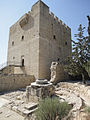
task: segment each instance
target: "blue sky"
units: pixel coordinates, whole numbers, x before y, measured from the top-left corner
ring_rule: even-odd
[[[74,39],[74,34],[77,33],[77,29],[79,25],[80,24],[81,24],[87,28],[88,26],[88,21],[86,16],[89,15],[90,15],[90,0],[43,0],[43,2],[44,2],[50,7],[50,11],[52,12],[60,19],[70,27],[72,32],[71,31],[72,39]],[[38,0],[0,0],[0,64],[1,64],[7,61],[7,51],[8,47],[9,31],[9,27],[13,24],[24,14],[31,10],[31,6]]]

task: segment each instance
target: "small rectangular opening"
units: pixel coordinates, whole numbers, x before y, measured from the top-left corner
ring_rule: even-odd
[[[24,40],[24,36],[22,36],[22,40]]]
[[[14,46],[14,41],[12,41],[12,46]]]
[[[65,42],[65,45],[67,45],[67,42]]]
[[[56,39],[56,37],[57,36],[53,35],[53,39]]]

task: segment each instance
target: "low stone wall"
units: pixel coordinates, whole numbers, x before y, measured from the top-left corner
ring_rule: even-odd
[[[16,74],[12,75],[0,75],[0,92],[7,91],[15,90],[21,88],[23,88],[29,85],[33,82],[35,81],[35,79],[33,75],[19,75],[21,74],[15,75]]]
[[[8,66],[7,66],[2,69],[2,74],[14,74],[14,66],[12,65]]]

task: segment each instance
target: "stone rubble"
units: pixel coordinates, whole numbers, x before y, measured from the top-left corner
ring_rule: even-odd
[[[68,76],[65,72],[62,64],[58,61],[59,62],[52,62],[50,69],[51,71],[51,77],[50,82],[54,83],[52,84],[57,84],[57,83],[66,79],[68,79]]]
[[[55,89],[55,93],[59,98],[61,102],[66,101],[73,106],[72,112],[73,114],[73,118],[74,116],[73,120],[79,120],[80,116],[79,115],[79,111],[81,116],[83,112],[82,111],[84,103],[85,105],[87,102],[90,107],[90,92],[89,94],[90,90],[90,86],[85,86],[78,83],[70,83],[62,82],[58,84]],[[33,120],[33,115],[35,114],[33,114],[37,108],[38,102],[37,103],[31,102],[27,102],[26,99],[27,95],[26,97],[26,91],[19,90],[17,91],[11,92],[1,95],[0,94],[0,98],[2,98],[7,100],[10,101],[3,106],[5,107],[12,111],[17,113],[22,116],[27,120],[28,120],[28,115],[30,119],[31,120],[32,117],[32,120]],[[9,118],[13,116],[13,115],[10,114],[8,110],[7,113],[5,115],[6,118]],[[0,116],[2,116],[4,114],[2,110],[0,108]]]
[[[27,102],[31,102],[31,101],[36,102],[40,101],[38,100],[42,98],[42,99],[48,97],[49,95],[49,97],[55,94],[55,89],[52,83],[45,79],[37,79],[36,82],[31,83],[31,85],[29,86],[27,86],[26,91],[26,98]]]
[[[74,93],[78,96],[83,99],[88,106],[90,106],[90,86],[86,86],[79,83],[71,83],[64,82],[60,83],[59,87],[61,87],[73,92]]]
[[[90,95],[89,90],[90,92],[90,86],[86,86],[79,83],[72,83],[63,82],[59,83],[56,87],[56,91],[55,92],[58,97],[59,95],[60,100],[65,101],[69,102],[68,103],[73,105],[72,113],[73,117],[73,120],[90,120],[85,117],[89,116],[86,114],[84,119],[84,116],[81,114],[84,114],[84,112],[82,112],[83,107],[86,105],[90,106]]]
[[[81,98],[74,94],[74,93],[67,91],[67,89],[61,89],[57,91],[56,90],[56,95],[60,97],[58,98],[60,98],[72,105],[73,105],[73,111],[75,111],[80,110],[80,109],[82,106],[82,102]]]

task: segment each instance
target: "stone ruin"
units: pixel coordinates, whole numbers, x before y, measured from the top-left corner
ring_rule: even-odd
[[[49,82],[47,79],[38,79],[34,82],[30,84],[32,85],[28,86],[27,85],[26,92],[26,101],[28,102],[33,101],[34,102],[38,102],[41,97],[42,99],[48,97],[49,95],[49,97],[53,95],[54,95],[54,88],[53,84],[57,84],[57,83],[66,79],[66,73],[64,71],[63,65],[61,63],[57,62],[52,62],[50,70],[51,70],[51,78]]]
[[[67,74],[64,70],[63,64],[62,64],[58,62],[52,62],[51,66],[50,70],[51,68],[51,78],[50,83],[51,81],[54,85],[55,84],[61,81],[68,79],[68,75]]]
[[[43,98],[41,99],[52,96],[53,94],[54,96],[54,88],[53,84],[46,79],[37,79],[36,82],[31,83],[31,85],[29,86],[27,86],[26,90],[26,94],[27,102],[33,101],[34,102],[38,102],[39,100],[39,99]]]
[[[64,60],[65,59],[69,56],[71,55],[72,48],[71,45],[71,29],[65,24],[57,17],[52,13],[51,13],[49,8],[43,1],[39,0],[32,6],[31,11],[30,11],[22,16],[17,22],[10,27],[10,32],[8,48],[7,62],[5,66],[1,65],[0,68],[0,91],[5,91],[14,90],[25,87],[35,80],[34,78],[39,79],[43,78],[49,80],[50,78],[50,66],[52,61],[54,60],[56,61],[60,59]],[[21,77],[17,79],[18,74],[19,75],[22,76],[22,79],[20,79]],[[23,74],[26,77],[24,81],[24,79]],[[61,71],[61,76],[63,76],[63,74]],[[7,74],[7,76],[3,75],[6,74]],[[22,81],[23,79],[23,83],[22,85]],[[26,79],[27,78],[28,76],[28,79]],[[58,29],[58,33],[57,31]]]

